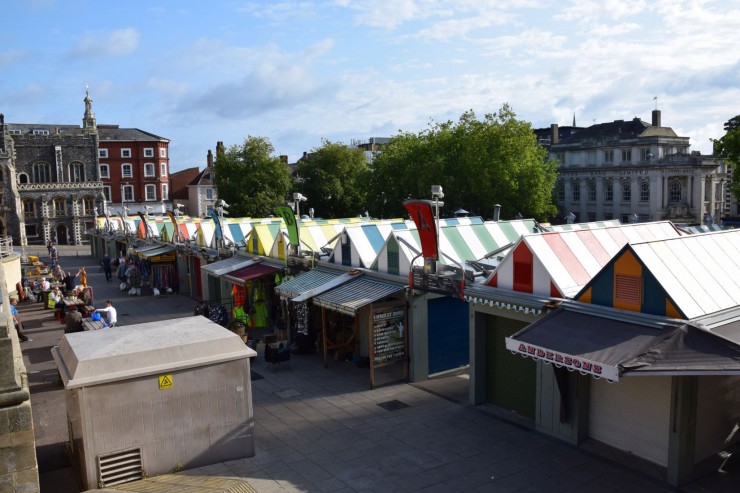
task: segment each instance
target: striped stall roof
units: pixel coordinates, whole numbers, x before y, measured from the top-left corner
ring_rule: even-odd
[[[424,262],[422,257],[420,256],[421,250],[419,235],[417,229],[399,229],[392,232],[378,254],[370,269],[377,271],[397,275],[404,275],[409,272],[412,260],[417,257],[413,264],[417,266],[423,266]]]
[[[291,299],[305,292],[320,286],[339,277],[342,272],[319,268],[315,268],[308,272],[302,273],[295,277],[285,281],[275,287],[276,292],[282,297]]]
[[[347,315],[354,316],[361,308],[370,304],[388,297],[405,290],[405,285],[398,283],[394,283],[371,279],[361,276],[335,288],[317,295],[312,298],[312,303]]]
[[[592,222],[568,224],[554,225],[547,226],[545,229],[551,232],[556,232],[586,229],[595,229],[599,228],[620,226],[622,223],[617,219],[613,220],[599,221]]]
[[[279,242],[278,236],[282,237],[281,228],[281,223],[275,222],[267,224],[254,224],[248,240],[246,250],[251,253],[276,258],[284,258],[284,252],[282,252],[282,257],[279,257],[280,253],[276,252],[276,248]]]
[[[338,236],[345,228],[345,223],[335,222],[319,223],[315,222],[309,223],[305,223],[302,221],[299,225],[299,231],[302,249],[305,249],[306,245],[314,252],[319,252],[322,247],[334,248],[339,239]],[[328,242],[332,240],[330,245]]]
[[[628,243],[681,237],[681,232],[669,221],[642,223],[595,229],[587,229],[527,235],[522,237],[511,249],[485,283],[489,285],[547,296],[573,297]]]
[[[720,232],[699,234],[664,240],[639,243],[630,245],[631,250],[640,261],[653,275],[679,310],[689,319],[740,306],[740,230],[727,230]]]
[[[698,234],[723,231],[725,228],[718,224],[713,224],[709,225],[703,225],[691,226],[683,228],[686,231],[691,234]]]
[[[378,222],[380,223],[358,224],[346,225],[345,231],[347,238],[346,244],[339,243],[332,253],[328,262],[357,267],[369,268],[376,259],[378,254],[393,230],[393,226],[391,222]]]
[[[199,247],[216,248],[216,234],[215,236],[216,226],[212,219],[208,217],[208,220],[204,220],[200,222],[196,236],[196,245]]]

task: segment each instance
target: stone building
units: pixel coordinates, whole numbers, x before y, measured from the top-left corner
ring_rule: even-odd
[[[0,114],[0,179],[0,234],[11,236],[15,245],[43,244],[52,241],[62,244],[81,244],[85,238],[86,229],[94,224],[95,217],[103,203],[103,186],[99,176],[97,153],[99,136],[91,99],[87,92],[82,127],[73,125],[25,124],[5,123],[4,116]]]
[[[573,213],[575,222],[581,222],[618,219],[625,223],[664,220],[670,220],[678,224],[701,224],[719,220],[729,210],[727,169],[725,164],[698,152],[690,152],[689,137],[680,137],[669,127],[661,126],[661,111],[656,109],[652,113],[652,123],[647,123],[636,117],[630,121],[620,120],[576,129],[563,138],[557,124],[552,124],[549,142],[545,145],[551,158],[559,160],[559,177],[555,188],[556,201],[561,219]],[[541,137],[541,130],[535,132]]]

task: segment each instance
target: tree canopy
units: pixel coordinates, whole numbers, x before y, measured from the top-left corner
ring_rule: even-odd
[[[241,146],[234,145],[225,150],[222,154],[218,154],[214,166],[214,181],[219,197],[229,203],[229,214],[233,217],[266,217],[274,212],[274,206],[284,202],[291,185],[290,173],[286,164],[278,156],[272,156],[274,149],[268,138],[247,136]]]
[[[721,138],[717,140],[713,140],[714,146],[714,155],[725,160],[733,167],[733,171],[740,169],[740,115],[737,115],[726,122],[724,127],[726,134]],[[733,197],[740,198],[740,172],[733,172],[730,187]]]
[[[504,105],[497,113],[485,115],[484,120],[478,120],[472,110],[463,113],[458,122],[430,123],[429,128],[417,134],[401,133],[390,140],[376,158],[369,182],[368,204],[372,215],[383,217],[401,217],[405,215],[402,203],[405,198],[431,199],[431,185],[443,185],[446,216],[461,208],[486,218],[492,217],[496,203],[501,205],[501,217],[515,217],[517,213],[540,220],[547,220],[557,212],[552,194],[557,172],[557,162],[548,158],[546,150],[537,144],[535,135],[529,123],[517,119],[508,105]]]
[[[325,218],[353,217],[366,211],[367,179],[369,168],[362,149],[349,147],[341,143],[335,143],[323,138],[321,147],[315,149],[299,162],[296,169],[299,181],[296,185],[299,191],[308,198],[308,206],[314,209],[316,215]]]

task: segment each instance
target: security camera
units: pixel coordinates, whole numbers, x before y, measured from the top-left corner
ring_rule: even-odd
[[[226,208],[230,207],[229,206],[222,198],[220,201],[220,206]]]
[[[296,193],[293,193],[293,197],[294,201],[307,201],[308,199],[300,193]]]
[[[444,198],[443,187],[440,185],[432,185],[431,188],[431,193],[433,197]]]

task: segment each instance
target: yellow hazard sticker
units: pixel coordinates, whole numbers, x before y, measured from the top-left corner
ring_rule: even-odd
[[[166,374],[168,375],[162,375],[158,377],[159,387],[160,390],[171,389],[173,386],[173,379],[171,374]]]

